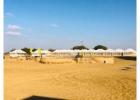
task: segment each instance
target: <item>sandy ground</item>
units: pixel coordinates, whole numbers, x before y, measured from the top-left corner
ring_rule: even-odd
[[[5,100],[22,100],[29,97],[33,95],[37,96],[52,97],[65,99],[72,100],[135,100],[136,98],[136,61],[127,60],[115,59],[116,63],[114,64],[41,64],[37,62],[31,61],[24,61],[6,60],[5,58],[4,65],[4,96]],[[29,99],[32,100],[43,100],[41,99]],[[52,100],[50,99],[45,99],[48,100]]]

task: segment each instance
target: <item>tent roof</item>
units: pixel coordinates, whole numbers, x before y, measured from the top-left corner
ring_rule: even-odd
[[[114,51],[119,52],[124,52],[124,50],[122,49],[117,49]]]
[[[105,51],[110,52],[114,52],[114,50],[112,49],[108,49]]]
[[[105,50],[101,49],[96,49],[98,50],[94,50],[94,52],[105,52]]]
[[[63,53],[70,52],[74,52],[74,50],[71,50],[67,49],[69,50],[64,49],[62,50],[55,50],[54,52],[58,53],[62,53],[63,51]]]
[[[133,49],[129,48],[130,49],[126,49],[125,52],[137,52]]]
[[[11,51],[10,53],[26,53],[26,52],[20,49],[16,49],[18,50]]]
[[[42,53],[50,53],[50,51],[46,50],[42,50]]]

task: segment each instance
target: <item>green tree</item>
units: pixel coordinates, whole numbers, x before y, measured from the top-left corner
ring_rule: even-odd
[[[31,55],[30,48],[25,47],[20,50],[26,51],[25,52],[29,55]],[[33,52],[37,50],[38,49],[33,48],[35,49],[32,50]]]
[[[98,45],[93,48],[96,50],[101,49],[105,50],[109,49],[105,46],[101,45]]]
[[[83,49],[87,49],[88,51],[88,48],[83,45],[79,45],[81,46],[75,46],[72,48],[73,50],[77,49],[82,50]]]
[[[29,55],[31,55],[30,50],[31,49],[25,47],[20,50],[26,51],[25,52]]]
[[[51,48],[49,49],[48,50],[48,51],[53,52],[56,50]]]

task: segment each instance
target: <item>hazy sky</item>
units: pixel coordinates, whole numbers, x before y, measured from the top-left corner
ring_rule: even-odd
[[[136,0],[4,0],[4,27],[5,25],[4,34],[4,45],[5,51],[9,50],[12,48],[33,47],[38,48],[40,47],[46,49],[50,48],[61,49],[67,49],[71,48],[75,45],[80,45],[83,40],[83,44],[92,49],[96,45],[101,44],[113,49],[118,48],[123,48],[121,49],[130,48],[136,48]]]

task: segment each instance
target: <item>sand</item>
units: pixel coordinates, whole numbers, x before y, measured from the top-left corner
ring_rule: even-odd
[[[4,63],[4,100],[22,100],[29,97],[34,96],[42,96],[47,98],[48,97],[60,98],[68,100],[135,100],[136,98],[136,61],[129,60],[115,59],[115,64],[100,64],[96,63],[92,64],[87,63],[83,64],[74,64],[76,63],[70,64],[41,64],[37,62],[33,61],[28,61],[6,60],[5,58]],[[41,99],[27,99],[30,100],[43,100]],[[45,100],[53,100],[51,99],[42,99]]]

